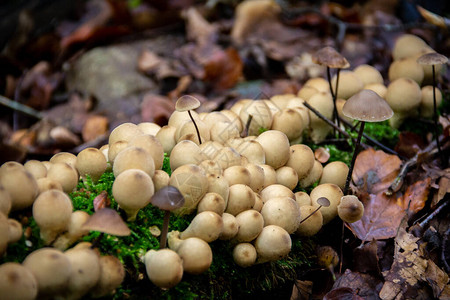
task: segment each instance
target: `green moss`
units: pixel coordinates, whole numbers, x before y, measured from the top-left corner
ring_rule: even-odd
[[[162,170],[169,174],[170,177],[172,171],[170,165],[170,159],[167,153],[164,153],[164,158],[163,163]]]

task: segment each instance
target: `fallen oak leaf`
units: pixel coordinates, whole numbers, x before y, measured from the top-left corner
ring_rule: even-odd
[[[110,200],[106,191],[102,191],[101,193],[94,198],[93,202],[94,210],[95,212],[103,208],[111,206],[110,205]]]
[[[349,223],[348,226],[355,235],[362,241],[370,241],[374,239],[386,239],[394,237],[397,233],[397,229],[406,213],[403,209],[396,204],[396,198],[387,196],[382,191],[377,194],[369,194],[365,197],[359,197],[364,206],[364,214],[360,221]]]
[[[415,213],[423,209],[428,198],[431,182],[431,178],[427,178],[416,182],[408,186],[403,196],[398,198],[397,201],[398,206],[404,209],[407,209],[413,213]]]
[[[357,156],[352,176],[353,181],[355,184],[357,189],[365,191],[372,194],[375,194],[386,191],[398,174],[402,163],[399,156],[387,154],[380,150],[375,150],[371,148],[363,151]]]

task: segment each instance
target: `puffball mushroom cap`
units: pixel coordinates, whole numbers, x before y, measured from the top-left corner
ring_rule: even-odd
[[[290,156],[287,162],[286,161],[286,165],[292,168],[296,171],[298,175],[298,179],[300,180],[307,176],[312,169],[315,161],[314,153],[309,146],[302,144],[298,144],[290,146]]]
[[[321,184],[316,187],[311,191],[310,195],[312,203],[312,206],[317,207],[321,206],[318,202],[321,197],[325,197],[329,200],[330,204],[328,207],[323,206],[320,208],[323,218],[323,223],[326,224],[338,215],[337,208],[343,195],[342,191],[338,186],[334,184],[327,183],[325,184]]]
[[[179,167],[183,165],[192,164],[196,164],[204,159],[204,155],[200,147],[196,143],[187,140],[183,140],[176,144],[173,148],[170,155],[170,166],[173,172]]]
[[[0,172],[0,184],[8,193],[10,197],[11,203],[11,210],[13,211],[23,209],[31,206],[35,200],[35,199],[38,194],[38,186],[36,180],[30,172],[26,171],[23,167],[18,168],[14,167],[16,168],[11,169],[6,172]]]
[[[7,262],[0,265],[0,290],[1,292],[0,299],[5,300],[11,299],[18,300],[31,300],[36,299],[38,291],[37,281],[31,271],[25,267],[18,263],[14,262]]]
[[[252,208],[255,203],[255,198],[254,194],[252,190],[249,186],[242,184],[234,184],[229,187],[229,196],[225,212],[229,213],[235,216],[244,211]]]
[[[358,92],[363,89],[364,84],[355,72],[351,71],[340,71],[339,83],[337,91],[337,97],[340,98],[347,99]],[[332,80],[332,85],[333,89],[336,89],[336,84],[337,78],[335,75]]]
[[[330,68],[336,68],[345,69],[350,67],[350,65],[346,58],[336,51],[333,47],[327,46],[326,46],[315,52],[312,56],[312,61],[317,64],[326,66]]]
[[[280,184],[272,184],[264,188],[260,193],[260,195],[264,204],[268,201],[273,198],[282,197],[288,197],[294,199],[295,199],[294,192],[293,194],[292,190],[285,186]]]
[[[213,192],[207,192],[202,198],[199,202],[197,208],[197,213],[205,211],[211,211],[215,212],[220,215],[224,213],[226,205],[225,201],[222,196],[217,193]]]
[[[142,148],[134,146],[128,146],[128,147],[119,152],[114,161],[113,167],[113,171],[115,178],[122,172],[129,169],[139,169],[145,172],[151,177],[153,177],[155,170],[155,164],[153,158],[150,153]]]
[[[420,106],[421,96],[421,91],[420,87],[414,80],[407,78],[399,78],[389,84],[387,90],[386,96],[386,100],[394,112],[394,116],[389,120],[390,125],[395,128],[397,128],[401,125],[405,118],[416,113],[416,109]]]
[[[78,172],[83,179],[86,179],[86,176],[89,175],[94,183],[98,181],[98,180],[107,168],[107,161],[103,153],[99,150],[95,148],[87,148],[78,153],[76,163],[75,165]]]
[[[405,58],[393,61],[389,67],[388,76],[391,82],[399,78],[409,78],[416,81],[420,86],[424,78],[424,70],[422,66],[418,63],[415,58],[411,57],[409,58]]]
[[[429,85],[422,87],[421,92],[420,115],[425,118],[430,118],[433,116],[434,112],[433,86]],[[442,95],[441,91],[437,88],[435,88],[436,103],[436,107],[440,106],[442,102]]]
[[[118,258],[112,255],[105,255],[99,257],[100,269],[100,277],[97,283],[94,287],[89,293],[93,298],[99,298],[107,295],[112,294],[115,289],[120,286],[125,277],[125,270],[123,265]]]
[[[61,251],[53,248],[45,247],[36,250],[29,254],[25,259],[22,264],[25,267],[33,274],[37,282],[39,296],[56,296],[63,292],[67,287],[71,272],[71,264],[69,258]]]
[[[229,240],[235,237],[239,229],[239,225],[236,219],[236,217],[228,213],[223,212],[222,216],[223,226],[223,230],[219,236],[220,241],[221,240]]]
[[[58,163],[66,163],[75,168],[76,160],[77,158],[75,154],[67,152],[61,152],[57,153],[50,158],[49,162],[53,164]]]
[[[322,213],[318,209],[315,213],[316,207],[309,205],[300,206],[300,215],[301,221],[308,217],[304,222],[300,223],[295,233],[300,236],[312,236],[319,232],[323,225],[323,220]]]
[[[271,129],[283,132],[287,137],[290,141],[294,140],[298,138],[302,135],[304,128],[305,130],[304,122],[302,117],[298,111],[292,108],[286,108],[274,114],[273,119],[272,125]]]
[[[378,94],[371,90],[366,90],[364,89],[359,92],[348,99],[345,103],[342,109],[343,114],[348,117],[357,120],[367,122],[379,122],[384,121],[392,117],[394,113],[388,103],[382,98]]]
[[[331,162],[324,166],[322,173],[322,175],[320,179],[319,184],[328,183],[332,183],[337,185],[342,189],[344,189],[346,180],[348,174],[349,168],[344,162],[338,161],[333,161],[335,162]]]
[[[23,234],[23,229],[22,225],[19,221],[10,218],[10,219],[6,220],[8,221],[8,229],[9,235],[8,244],[10,244],[18,242],[21,238]]]
[[[223,221],[220,215],[214,212],[210,211],[204,211],[197,214],[186,229],[180,233],[180,239],[186,239],[190,237],[196,237],[201,239],[209,243],[218,239],[223,230]]]
[[[78,183],[79,177],[78,172],[75,167],[68,163],[60,162],[58,163],[52,163],[47,173],[47,177],[56,181],[60,183],[65,193],[71,193],[76,187]],[[74,164],[75,165],[75,161]]]
[[[292,246],[292,242],[291,238],[289,234],[286,230],[279,226],[275,225],[266,225],[263,229],[259,235],[254,242],[254,245],[258,255],[257,259],[257,263],[261,263],[269,261],[273,261],[278,260],[288,255],[290,251]]]
[[[348,223],[352,223],[357,221],[361,219],[364,213],[364,207],[361,201],[356,196],[352,195],[346,195],[341,198],[341,201],[337,208],[339,217],[344,221]]]
[[[161,143],[155,136],[147,134],[141,134],[143,135],[138,135],[134,137],[129,141],[128,146],[134,146],[139,147],[143,149],[149,153],[153,159],[156,171],[162,168],[164,157],[164,149]]]
[[[175,231],[176,232],[170,232],[168,236],[168,242],[169,248],[175,251],[179,255],[183,262],[183,271],[187,273],[194,274],[200,274],[208,270],[212,263],[213,255],[211,248],[208,243],[203,240],[199,238],[193,237],[182,240],[179,237],[179,232]]]
[[[0,213],[4,213],[6,217],[7,216],[8,216],[11,209],[12,203],[11,197],[8,191],[0,184]]]
[[[239,243],[233,248],[233,252],[232,253],[234,262],[238,265],[242,267],[248,267],[252,265],[256,262],[257,257],[257,253],[255,247],[250,243]]]
[[[24,164],[24,168],[33,175],[36,180],[40,178],[43,178],[47,176],[47,169],[44,164],[40,161],[36,160],[29,160]]]
[[[358,66],[353,70],[356,75],[360,78],[363,83],[364,87],[365,85],[378,83],[376,84],[383,84],[384,82],[383,78],[380,72],[374,67],[370,65],[366,64],[362,64]]]
[[[198,166],[194,164],[187,164],[179,167],[170,175],[169,185],[176,187],[180,191],[184,198],[185,202],[183,206],[175,210],[174,213],[181,215],[188,214],[194,211],[202,197],[207,193],[208,189],[208,180],[205,172]]]
[[[290,147],[289,140],[283,132],[275,130],[269,130],[260,134],[255,140],[261,145],[264,150],[265,154],[265,163],[271,166],[275,169],[284,166],[289,159],[290,152],[289,154]]]
[[[96,285],[100,278],[100,274],[101,270],[99,256],[96,251],[90,248],[73,248],[64,252],[64,253],[71,263],[71,271],[66,291],[65,290],[67,297],[64,299],[79,299],[86,294]]]
[[[393,59],[396,60],[412,56],[423,51],[424,48],[428,47],[425,41],[419,37],[415,35],[409,34],[403,34],[399,36],[395,42],[392,52]]]
[[[9,236],[9,225],[7,216],[0,212],[0,257],[5,253],[7,248],[10,237]]]
[[[58,235],[68,229],[69,224],[73,208],[72,202],[66,193],[58,190],[49,190],[40,194],[35,201],[32,208],[33,216],[40,229],[40,233],[41,237],[48,246]]]
[[[130,169],[124,171],[117,176],[112,187],[112,193],[116,201],[126,213],[129,221],[134,221],[139,210],[149,204],[150,200],[154,193],[154,186],[151,177],[144,171],[136,169]]]
[[[265,202],[261,210],[261,215],[263,216],[265,225],[277,225],[281,227],[286,230],[289,234],[294,233],[297,229],[300,223],[300,212],[299,207],[297,203],[293,198],[289,197],[276,197],[272,198]]]
[[[123,141],[128,142],[135,136],[143,134],[143,131],[135,124],[127,122],[128,123],[123,123],[114,128],[111,132],[109,136],[109,139],[108,144],[111,145],[116,142],[119,141]]]
[[[271,127],[272,121],[272,114],[270,109],[264,101],[260,100],[253,100],[244,104],[242,108],[239,113],[239,116],[243,124],[247,124],[250,115],[252,115],[252,119],[248,131],[248,135],[258,135],[261,128],[267,129]]]
[[[262,214],[255,210],[250,209],[244,211],[240,213],[236,216],[236,220],[238,225],[238,231],[235,237],[234,237],[236,241],[241,242],[250,242],[254,240],[261,232],[265,224],[265,221]]]
[[[155,137],[159,140],[162,146],[163,146],[164,152],[170,154],[173,148],[176,144],[175,133],[176,131],[176,127],[168,125],[164,125],[158,132]]]
[[[183,275],[183,262],[180,256],[174,251],[170,249],[166,248],[164,249],[154,250],[150,250],[145,254],[144,258],[144,262],[146,269],[147,274],[151,282],[157,286],[163,288],[169,288],[173,287],[178,284],[181,280]]]

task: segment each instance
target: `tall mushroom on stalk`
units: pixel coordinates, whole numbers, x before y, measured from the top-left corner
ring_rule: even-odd
[[[188,95],[184,95],[177,100],[175,105],[175,109],[180,112],[187,111],[195,127],[197,134],[199,142],[199,144],[202,144],[202,142],[199,130],[197,125],[191,113],[191,110],[193,110],[197,108],[201,105],[200,101],[196,98],[192,96]]]
[[[387,120],[393,116],[393,112],[388,103],[375,92],[371,90],[364,89],[359,92],[348,99],[342,109],[343,114],[348,117],[361,122],[357,139],[350,167],[348,173],[345,186],[343,192],[345,196],[348,192],[348,191],[353,169],[364,128],[365,122],[379,122]]]
[[[153,195],[150,201],[151,204],[159,208],[165,212],[163,222],[160,241],[160,250],[166,247],[168,229],[170,216],[170,212],[174,210],[183,206],[185,201],[184,197],[181,193],[176,187],[168,185],[162,188]]]
[[[334,107],[333,119],[339,127],[340,125],[336,105],[337,93],[338,89],[339,79],[340,70],[349,68],[350,66],[349,62],[339,53],[333,48],[329,46],[327,46],[315,52],[312,56],[312,61],[317,64],[326,66],[327,70],[327,78],[329,85],[331,95],[332,95]],[[331,79],[331,68],[336,68],[336,86],[334,91],[333,89]]]
[[[428,53],[421,56],[417,59],[417,62],[422,65],[432,65],[432,73],[433,95],[433,109],[434,111],[433,116],[435,131],[435,135],[438,152],[441,158],[441,163],[446,167],[447,162],[441,149],[439,142],[438,120],[436,100],[436,84],[435,65],[442,65],[447,63],[449,59],[445,56],[434,52]]]

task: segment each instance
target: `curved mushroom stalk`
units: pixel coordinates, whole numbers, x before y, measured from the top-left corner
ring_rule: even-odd
[[[184,231],[180,233],[180,239],[186,239],[192,237],[197,237],[209,243],[219,238],[219,237],[223,230],[223,221],[221,216],[214,212],[210,211],[205,211],[196,215],[188,227]]]

